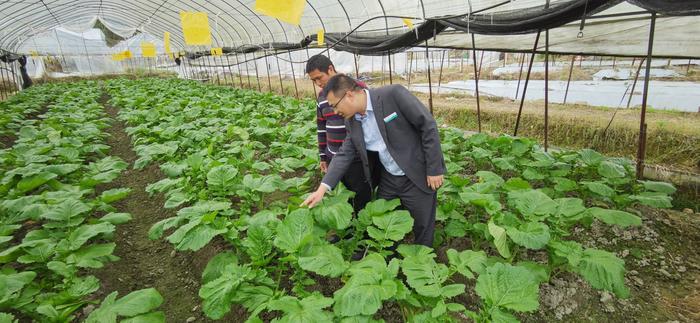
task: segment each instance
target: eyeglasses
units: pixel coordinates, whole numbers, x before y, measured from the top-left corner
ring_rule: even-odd
[[[343,93],[343,96],[341,96],[340,100],[339,100],[333,105],[331,105],[329,104],[331,108],[334,112],[337,111],[337,107],[340,102],[342,101],[349,91],[346,91],[344,95]]]

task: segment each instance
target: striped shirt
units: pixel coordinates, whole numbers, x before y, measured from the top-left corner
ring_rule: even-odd
[[[317,134],[320,159],[322,161],[330,162],[332,158],[339,150],[346,136],[345,122],[343,118],[335,113],[330,106],[327,100],[325,91],[321,90],[317,100]],[[357,81],[357,84],[363,88],[368,88],[364,82]]]

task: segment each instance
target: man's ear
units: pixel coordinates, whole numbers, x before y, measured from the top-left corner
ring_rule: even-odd
[[[336,73],[337,71],[335,69],[334,65],[329,65],[328,70],[329,73],[326,74],[330,74],[330,72]]]

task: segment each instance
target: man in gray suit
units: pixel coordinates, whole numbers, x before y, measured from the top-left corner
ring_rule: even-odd
[[[321,201],[325,193],[336,186],[358,153],[364,166],[365,178],[372,178],[371,169],[378,169],[381,175],[377,193],[377,198],[388,199],[399,198],[403,207],[409,211],[414,220],[414,233],[415,243],[432,247],[437,201],[436,191],[443,183],[443,175],[446,170],[436,123],[423,104],[403,86],[395,85],[369,90],[360,88],[354,80],[345,75],[339,74],[329,79],[326,89],[328,102],[337,114],[345,118],[348,135],[339,152],[335,155],[321,184],[302,204],[312,207]],[[370,164],[368,154],[378,154],[379,168]]]

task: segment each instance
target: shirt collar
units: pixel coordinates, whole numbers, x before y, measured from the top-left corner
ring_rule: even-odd
[[[364,90],[366,94],[366,112],[365,116],[360,115],[362,114],[356,113],[355,115],[355,119],[359,121],[360,121],[366,117],[368,112],[373,112],[373,108],[371,100],[369,91],[366,89],[364,89]]]

